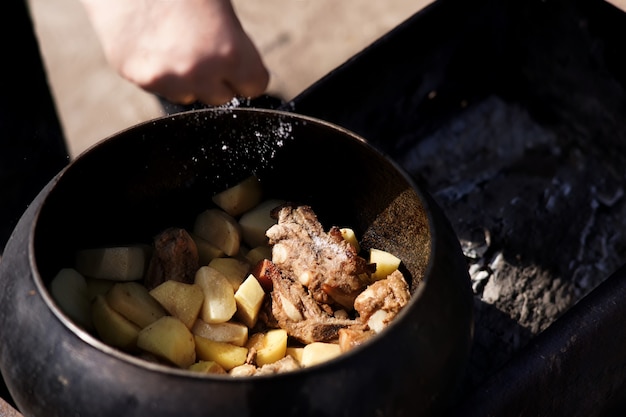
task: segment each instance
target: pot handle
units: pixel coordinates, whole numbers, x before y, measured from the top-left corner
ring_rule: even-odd
[[[270,110],[280,110],[289,111],[291,108],[290,104],[280,97],[275,95],[264,94],[258,97],[250,99],[250,98],[235,97],[231,102],[221,106],[211,106],[198,102],[192,103],[188,105],[184,105],[170,102],[164,98],[158,97],[161,105],[165,113],[169,115],[186,111],[217,107],[250,108],[258,108]]]

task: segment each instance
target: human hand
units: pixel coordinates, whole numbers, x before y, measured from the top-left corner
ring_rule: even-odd
[[[198,101],[211,105],[225,104],[235,96],[256,97],[264,92],[269,82],[269,75],[255,46],[243,29],[229,0],[82,0],[109,63],[120,75],[147,91],[154,93],[174,103],[187,104]]]

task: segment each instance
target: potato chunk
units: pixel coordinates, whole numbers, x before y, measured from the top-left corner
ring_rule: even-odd
[[[371,248],[369,256],[369,262],[376,265],[376,269],[372,276],[372,280],[379,280],[384,279],[393,272],[398,269],[401,262],[401,260],[392,254],[388,252],[379,249],[375,249]]]
[[[351,244],[354,248],[356,250],[356,254],[360,252],[360,245],[353,229],[349,228],[339,228],[340,232],[344,240]]]
[[[148,248],[144,246],[139,245],[135,246],[126,246],[84,249],[77,252],[75,266],[77,271],[87,277],[113,280],[118,281],[134,281],[143,278],[150,254]]]
[[[113,285],[106,295],[106,300],[109,306],[142,329],[167,314],[166,310],[149,293],[146,287],[136,282],[124,282]]]
[[[265,292],[254,275],[249,274],[245,281],[243,282],[234,295],[237,307],[236,317],[250,328],[254,327],[257,321],[259,312],[265,296]]]
[[[197,372],[204,374],[226,374],[225,370],[222,366],[217,363],[213,361],[200,361],[191,365],[188,369],[192,371]]]
[[[73,268],[65,268],[60,270],[50,283],[50,292],[53,298],[63,312],[78,325],[88,330],[93,328],[91,313],[91,298],[86,279]]]
[[[297,363],[301,365],[303,352],[304,348],[302,347],[287,347],[286,351],[286,355],[288,355],[292,357],[296,360]]]
[[[207,323],[221,323],[229,321],[235,313],[237,308],[232,285],[222,273],[212,267],[204,266],[197,271],[195,278],[195,283],[201,287],[204,293],[204,302],[200,314],[200,318]]]
[[[193,233],[204,239],[217,247],[229,256],[233,256],[237,254],[240,247],[242,236],[241,226],[234,218],[221,209],[208,209],[199,214],[196,218],[193,228]]]
[[[225,253],[221,249],[194,233],[190,233],[190,235],[195,242],[198,254],[198,260],[199,266],[204,266],[208,264],[213,259],[225,256]]]
[[[97,295],[105,295],[110,289],[113,285],[117,283],[116,281],[106,280],[107,279],[86,278],[87,290],[90,302],[94,300]]]
[[[314,342],[304,346],[301,359],[301,365],[304,367],[308,367],[322,363],[338,356],[342,353],[341,348],[338,344],[319,342]]]
[[[257,365],[261,366],[275,362],[285,357],[286,353],[288,337],[287,332],[283,329],[273,329],[265,333],[262,341],[262,345],[257,349],[256,360]]]
[[[251,265],[256,265],[260,262],[265,259],[270,260],[272,259],[272,250],[270,246],[266,245],[261,245],[263,246],[258,246],[251,249],[245,255],[246,258]]]
[[[198,319],[194,324],[191,330],[194,335],[197,335],[214,341],[228,343],[239,346],[243,346],[247,343],[249,330],[248,327],[240,323],[233,322],[217,323],[211,324]]]
[[[110,307],[103,295],[97,295],[92,305],[92,315],[93,323],[97,333],[102,341],[114,347],[129,351],[135,350],[139,331],[141,330],[138,326],[127,319]]]
[[[195,343],[193,335],[183,322],[176,318],[171,316],[164,316],[139,332],[137,340],[137,347],[156,356],[166,360],[182,368],[187,368],[195,362],[196,358]]]
[[[196,284],[189,284],[172,280],[168,280],[151,290],[149,294],[163,306],[168,313],[182,321],[187,327],[191,329],[197,318],[204,302],[204,293],[201,287]]]
[[[214,361],[228,371],[237,366],[244,364],[246,360],[248,352],[247,348],[226,343],[213,341],[196,335],[194,336],[196,348],[197,357],[202,360]]]
[[[241,228],[243,241],[251,248],[264,245],[268,245],[268,239],[265,233],[270,227],[277,223],[277,220],[271,217],[270,213],[274,208],[284,204],[284,200],[270,199],[264,201],[251,210],[243,214],[239,220],[239,224]]]
[[[247,262],[234,258],[215,258],[207,265],[218,270],[226,277],[236,291],[244,280],[245,280],[252,266]]]
[[[212,198],[213,202],[231,216],[236,217],[258,205],[261,201],[262,195],[262,189],[261,184],[256,176],[252,175],[233,186],[216,194]]]

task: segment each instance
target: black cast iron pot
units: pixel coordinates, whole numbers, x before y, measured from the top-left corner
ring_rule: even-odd
[[[44,188],[25,213],[7,245],[0,266],[0,362],[2,374],[19,409],[27,416],[221,416],[416,416],[436,412],[450,400],[469,352],[472,329],[472,300],[466,266],[456,237],[438,207],[397,166],[354,134],[327,123],[289,113],[249,109],[213,109],[183,113],[154,120],[118,133],[81,155]],[[200,375],[148,362],[109,347],[71,322],[57,307],[45,288],[59,269],[73,264],[75,249],[151,238],[167,226],[190,227],[196,214],[212,205],[211,195],[252,174],[258,175],[268,196],[311,204],[325,226],[344,225],[355,228],[364,246],[388,250],[401,258],[413,291],[412,301],[386,330],[367,343],[325,364],[281,375],[239,378]]]

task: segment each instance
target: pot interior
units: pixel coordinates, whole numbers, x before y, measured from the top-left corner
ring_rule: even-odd
[[[426,272],[430,258],[431,232],[427,207],[412,181],[389,160],[352,133],[323,122],[289,113],[250,109],[211,109],[177,114],[142,124],[121,132],[95,146],[71,163],[45,198],[36,223],[34,238],[34,250],[37,268],[44,287],[61,268],[74,265],[74,252],[81,248],[134,243],[151,243],[153,237],[163,229],[173,226],[191,228],[196,215],[213,205],[211,196],[254,173],[261,179],[266,197],[273,197],[311,205],[326,229],[333,225],[354,228],[365,249],[374,247],[389,251],[402,259],[405,276],[414,291]]]

